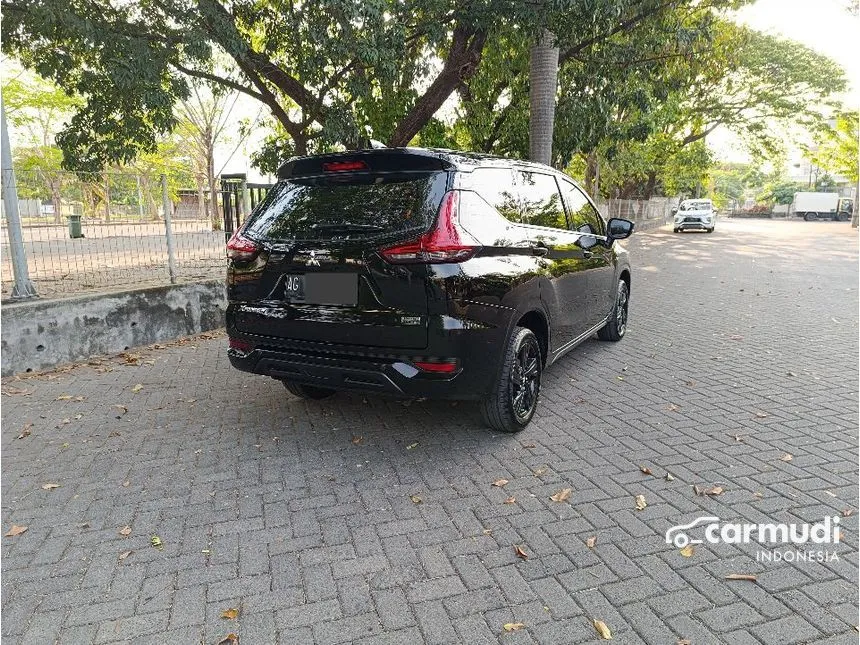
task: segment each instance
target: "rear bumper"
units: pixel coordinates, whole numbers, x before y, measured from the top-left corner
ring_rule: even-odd
[[[228,328],[230,336],[252,344],[254,348],[246,353],[228,348],[228,358],[236,369],[277,379],[339,390],[353,390],[389,394],[394,396],[468,400],[481,398],[489,392],[496,377],[504,344],[504,333],[500,330],[451,330],[435,336],[432,350],[397,350],[349,345],[341,345],[239,334]],[[456,370],[451,373],[433,373],[419,369],[414,362],[441,360],[456,359]]]

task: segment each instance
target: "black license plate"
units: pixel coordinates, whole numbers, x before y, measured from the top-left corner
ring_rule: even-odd
[[[284,296],[287,301],[308,304],[355,306],[357,302],[358,280],[357,274],[351,273],[309,273],[307,274],[288,274],[284,276]]]

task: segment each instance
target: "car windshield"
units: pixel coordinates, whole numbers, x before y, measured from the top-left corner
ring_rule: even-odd
[[[681,207],[681,210],[710,210],[712,207],[712,202],[706,200],[704,201],[692,201],[684,202]]]

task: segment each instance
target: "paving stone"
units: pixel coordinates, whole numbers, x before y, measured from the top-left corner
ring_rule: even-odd
[[[628,244],[634,266],[629,332],[621,344],[587,341],[545,371],[541,406],[529,428],[515,437],[485,432],[474,405],[341,393],[323,402],[299,401],[275,381],[235,371],[228,364],[223,333],[141,353],[156,363],[131,367],[121,359],[105,359],[110,372],[81,367],[2,383],[29,390],[30,396],[2,395],[3,527],[26,523],[28,532],[1,542],[3,641],[81,643],[215,642],[234,626],[244,642],[385,644],[487,642],[559,644],[598,642],[591,620],[605,620],[619,643],[661,643],[686,638],[695,643],[854,642],[858,595],[857,514],[841,520],[846,539],[837,546],[839,562],[756,562],[757,546],[700,544],[689,559],[663,539],[668,528],[710,514],[729,522],[801,522],[857,508],[857,235],[830,223],[721,220],[713,236],[674,235],[663,230],[634,235]],[[236,625],[226,625],[218,613],[230,605],[242,609]],[[691,486],[723,485],[722,496],[695,496]],[[547,498],[562,487],[574,488],[570,502],[558,505]],[[757,573],[757,583],[725,580],[726,573]],[[522,631],[503,635],[502,624],[526,622]],[[63,484],[49,494],[37,489],[46,480]],[[513,555],[514,543],[530,552],[526,562]],[[649,507],[635,511],[636,494],[645,494]],[[163,538],[164,551],[149,546],[153,533]],[[16,438],[24,423],[34,423],[25,441]],[[87,397],[82,402],[57,400],[63,393]],[[56,432],[59,419],[85,415]],[[489,486],[498,477],[511,481],[503,490]],[[117,420],[115,404],[127,405],[128,413]],[[117,534],[126,523],[134,528],[128,539]],[[640,473],[646,463],[656,476]]]

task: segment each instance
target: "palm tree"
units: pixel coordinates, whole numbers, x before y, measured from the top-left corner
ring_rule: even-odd
[[[529,122],[530,160],[551,165],[558,69],[559,49],[556,45],[554,34],[544,29],[530,52],[529,80],[530,84],[530,115]]]

